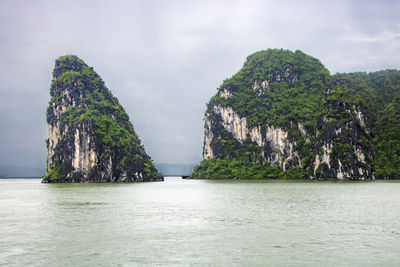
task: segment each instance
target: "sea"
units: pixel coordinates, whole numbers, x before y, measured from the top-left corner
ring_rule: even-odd
[[[0,179],[0,265],[9,266],[400,266],[400,181],[345,182],[298,181],[198,180],[184,180],[179,177],[166,177],[165,182],[94,184],[42,184],[40,179]]]

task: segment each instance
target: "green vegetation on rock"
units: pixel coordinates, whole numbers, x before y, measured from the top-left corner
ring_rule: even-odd
[[[400,107],[399,103],[400,95],[400,71],[396,70],[385,70],[381,71],[368,73],[362,72],[336,74],[334,77],[335,83],[354,95],[363,101],[362,109],[368,120],[367,128],[370,130],[372,149],[373,153],[371,161],[373,166],[376,178],[383,179],[400,179]]]
[[[373,140],[374,162],[375,173],[378,178],[400,179],[400,92],[393,99],[391,103],[386,107],[378,118],[376,125],[373,126],[375,137]]]
[[[204,160],[194,169],[192,177],[208,179],[233,178],[302,178],[325,179],[373,179],[375,174],[377,178],[396,178],[400,172],[399,163],[399,149],[400,139],[396,134],[399,127],[398,106],[393,99],[400,91],[400,71],[390,70],[372,73],[356,73],[331,75],[319,60],[300,52],[278,49],[269,49],[254,53],[247,58],[242,69],[221,84],[216,95],[212,97],[207,105],[205,141],[203,151]]]
[[[216,158],[202,160],[200,164],[196,166],[193,172],[192,178],[201,179],[272,179],[307,179],[307,174],[302,168],[294,167],[287,171],[283,171],[277,167],[270,167],[268,163],[261,164],[257,164],[251,161],[244,159],[231,159],[231,160]]]
[[[50,136],[48,144],[49,153],[48,162],[48,171],[43,181],[58,181],[62,182],[89,181],[103,182],[112,181],[135,181],[162,180],[162,176],[157,171],[150,157],[146,154],[139,138],[135,132],[127,114],[116,98],[112,94],[98,75],[78,57],[71,55],[67,55],[57,59],[53,73],[53,79],[50,90],[51,99],[47,111],[47,121],[51,129],[56,129],[57,136]],[[90,166],[86,166],[90,160]]]

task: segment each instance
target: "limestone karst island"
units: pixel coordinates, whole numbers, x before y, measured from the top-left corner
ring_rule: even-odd
[[[205,114],[203,160],[194,169],[190,178],[205,179],[276,179],[362,180],[385,179],[398,179],[400,172],[400,81],[400,70],[387,70],[370,73],[363,72],[331,75],[320,61],[302,52],[279,49],[269,49],[250,54],[239,72],[223,82],[209,102]],[[47,111],[47,119],[49,131],[47,169],[43,182],[116,182],[163,181],[163,176],[158,172],[143,146],[122,106],[106,87],[100,77],[78,57],[69,55],[56,60],[50,92],[51,98]]]
[[[193,171],[192,178],[214,179],[229,178],[268,178],[350,180],[393,179],[400,178],[400,70],[385,70],[367,74],[363,72],[331,75],[320,61],[300,51],[292,51],[277,49],[270,49],[254,53],[248,57],[241,70],[221,84],[216,95],[209,101],[205,115],[205,125],[203,155],[203,160]]]
[[[145,150],[130,121],[128,116],[118,101],[106,87],[102,79],[92,69],[76,56],[68,55],[60,57],[56,61],[50,91],[51,98],[47,111],[47,117],[49,136],[47,143],[48,152],[47,161],[47,172],[42,182],[128,182],[151,181],[162,181],[163,177],[156,169],[150,157],[146,154]]]

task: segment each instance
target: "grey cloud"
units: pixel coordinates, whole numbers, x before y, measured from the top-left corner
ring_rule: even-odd
[[[399,68],[399,4],[395,1],[238,1],[74,1],[4,1],[0,2],[0,105],[0,165],[24,165],[32,167],[44,166],[46,153],[44,141],[47,137],[45,115],[54,60],[60,55],[72,53],[79,56],[95,69],[127,111],[147,151],[156,162],[175,163],[192,163],[201,160],[203,128],[203,116],[206,103],[222,81],[239,70],[248,55],[258,50],[271,48],[299,49],[320,59],[332,73],[363,70],[372,71],[387,68]]]

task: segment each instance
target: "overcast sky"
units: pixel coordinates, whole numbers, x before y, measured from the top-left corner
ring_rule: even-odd
[[[400,68],[400,1],[395,0],[315,1],[264,1],[260,0],[224,1],[213,0],[189,1],[147,1],[36,1],[0,0],[0,165],[39,167],[45,166],[47,129],[45,113],[49,99],[49,90],[55,58],[65,54],[76,54],[97,72],[127,111],[136,131],[144,144],[146,150],[155,162],[172,163],[197,163],[201,158],[203,139],[203,119],[206,103],[215,93],[221,82],[239,70],[248,55],[262,49],[273,48],[298,49],[321,60],[331,73],[361,71],[373,71],[390,68]]]

